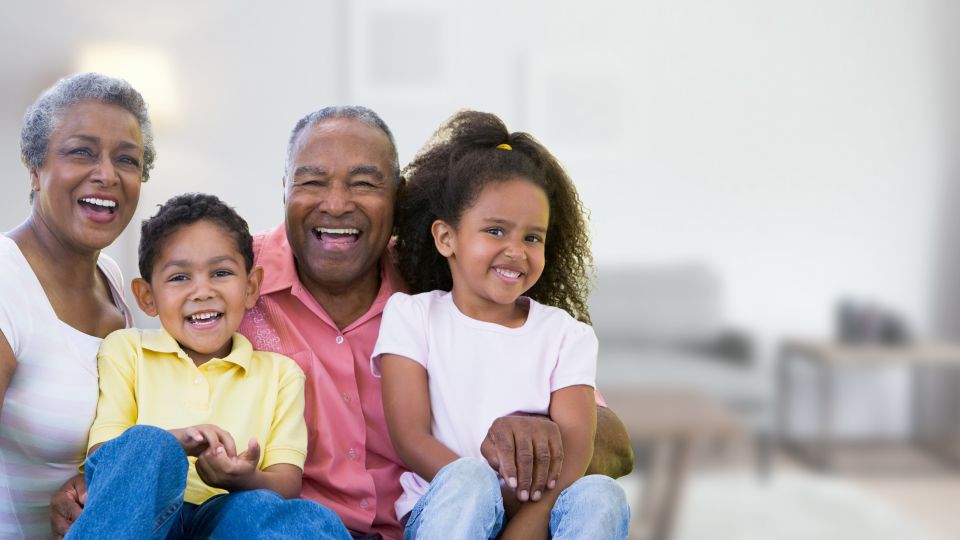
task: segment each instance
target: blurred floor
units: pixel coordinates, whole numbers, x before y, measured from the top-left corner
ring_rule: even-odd
[[[774,454],[772,475],[763,481],[758,477],[748,451],[702,457],[690,477],[678,518],[675,540],[846,540],[860,538],[875,540],[944,540],[960,538],[960,513],[956,508],[956,501],[960,500],[960,473],[919,457],[915,452],[893,445],[876,454],[909,465],[909,472],[879,473],[875,467],[836,474],[817,473],[780,452]],[[633,504],[638,501],[643,484],[641,472],[636,472],[621,480]]]

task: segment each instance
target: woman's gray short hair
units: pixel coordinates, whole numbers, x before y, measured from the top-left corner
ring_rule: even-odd
[[[285,168],[285,174],[288,174],[297,137],[304,128],[317,125],[328,119],[355,119],[371,127],[381,130],[387,137],[391,148],[394,171],[393,171],[395,179],[399,179],[400,175],[397,149],[394,137],[388,126],[376,112],[364,106],[330,106],[308,114],[300,119],[293,128],[288,144]]]
[[[20,139],[21,160],[30,171],[39,170],[45,163],[47,149],[51,134],[59,125],[67,109],[81,101],[93,101],[120,106],[128,111],[136,118],[142,135],[144,147],[142,181],[147,181],[156,156],[153,138],[152,125],[147,112],[147,106],[140,93],[125,80],[96,73],[81,73],[68,76],[59,80],[42,94],[27,110],[24,116]]]

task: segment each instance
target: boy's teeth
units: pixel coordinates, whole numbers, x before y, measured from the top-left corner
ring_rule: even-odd
[[[80,201],[95,205],[100,206],[107,208],[114,208],[117,206],[116,202],[97,198],[89,197],[81,198]]]
[[[198,321],[207,320],[215,317],[221,315],[217,312],[207,312],[191,315],[190,318],[191,320]]]

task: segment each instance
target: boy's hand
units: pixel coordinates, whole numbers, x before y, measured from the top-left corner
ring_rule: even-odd
[[[209,486],[226,490],[231,492],[249,489],[258,471],[258,466],[260,451],[256,438],[251,438],[248,442],[248,449],[239,455],[230,456],[223,448],[210,448],[200,454],[196,462],[196,470],[201,479]]]
[[[232,436],[226,431],[215,425],[204,424],[185,428],[169,430],[178,440],[187,455],[192,456],[199,456],[206,451],[211,450],[215,451],[219,448],[223,449],[228,457],[236,457],[236,448]]]

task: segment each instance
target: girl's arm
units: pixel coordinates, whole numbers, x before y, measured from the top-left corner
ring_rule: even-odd
[[[390,435],[397,453],[407,467],[429,482],[441,468],[460,457],[437,440],[431,433],[431,413],[427,373],[423,366],[409,358],[392,354],[382,354],[381,361],[382,390],[385,415]]]
[[[560,429],[563,451],[563,460],[559,479],[554,489],[547,489],[535,502],[536,494],[531,494],[531,501],[522,504],[517,512],[509,521],[500,536],[501,540],[518,539],[546,539],[548,535],[550,513],[560,493],[583,475],[591,461],[596,427],[596,407],[593,387],[584,385],[576,385],[556,390],[551,394],[550,409],[550,416]]]

